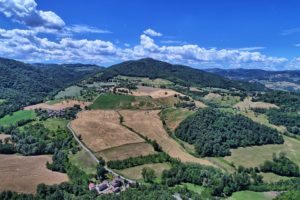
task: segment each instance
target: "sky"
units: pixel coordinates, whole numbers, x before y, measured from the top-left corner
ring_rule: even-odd
[[[31,63],[41,62],[46,63],[89,63],[107,66],[124,61],[149,57],[176,64],[181,64],[199,68],[251,68],[273,70],[300,69],[300,0],[294,0],[164,0],[108,0],[104,1],[94,0],[0,0],[0,56],[19,60]]]

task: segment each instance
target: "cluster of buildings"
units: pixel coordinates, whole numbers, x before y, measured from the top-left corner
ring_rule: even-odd
[[[90,192],[91,190],[95,190],[99,193],[97,194],[105,194],[118,193],[125,190],[125,189],[129,187],[129,184],[124,182],[125,181],[119,178],[116,178],[112,181],[105,180],[98,184],[93,183],[89,183],[89,187],[88,185]]]

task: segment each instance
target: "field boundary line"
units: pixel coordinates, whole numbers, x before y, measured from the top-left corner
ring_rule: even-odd
[[[67,125],[67,127],[71,132],[74,138],[81,147],[89,154],[92,159],[98,163],[99,163],[99,159],[92,153],[90,149],[83,144],[77,136],[75,132],[71,127],[69,122]],[[126,178],[123,176],[115,172],[106,166],[104,166],[107,171],[111,173],[115,176],[119,177],[124,180],[128,181],[130,183],[136,183],[136,181]]]

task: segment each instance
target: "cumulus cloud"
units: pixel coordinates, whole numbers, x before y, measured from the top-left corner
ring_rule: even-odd
[[[153,30],[154,29],[148,29],[144,31],[144,35],[145,34],[149,36],[155,37],[159,37],[163,35],[162,34]]]
[[[235,49],[228,49],[206,48],[201,47],[195,44],[175,45],[158,45],[153,38],[145,34],[141,34],[139,44],[134,46],[124,45],[124,47],[118,47],[110,41],[81,39],[76,39],[69,37],[64,37],[57,39],[52,39],[40,36],[36,31],[32,30],[13,29],[11,30],[0,29],[0,56],[6,57],[8,55],[13,58],[31,62],[67,62],[65,63],[76,62],[95,63],[100,65],[107,64],[111,64],[125,60],[149,57],[173,63],[188,65],[198,68],[219,67],[226,68],[250,68],[279,69],[288,68],[293,69],[297,67],[300,62],[297,58],[293,62],[289,62],[286,58],[266,56],[260,52]]]
[[[33,0],[0,0],[0,12],[2,12],[6,17],[10,18],[14,21],[25,25],[29,27],[37,28],[41,27],[60,30],[61,29],[65,26],[65,23],[58,15],[51,11],[46,11],[38,10],[37,7],[37,3]]]

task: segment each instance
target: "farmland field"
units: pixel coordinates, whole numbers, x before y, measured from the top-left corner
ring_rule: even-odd
[[[163,171],[169,169],[171,169],[170,168],[169,164],[165,163],[157,163],[155,164],[147,164],[134,167],[129,168],[122,170],[115,170],[119,173],[128,178],[136,180],[142,180],[142,169],[146,167],[149,168],[153,169],[155,172],[156,177],[160,177]]]
[[[168,109],[164,109],[161,114],[165,120],[167,126],[168,126],[173,132],[177,127],[183,120],[189,116],[194,113],[194,112],[187,109],[183,109],[167,108]]]
[[[79,106],[83,109],[91,104],[90,102],[84,102],[76,100],[66,100],[56,103],[52,104],[44,103],[37,104],[25,107],[24,106],[24,110],[44,109],[55,110],[61,110],[72,107],[75,105],[81,105]]]
[[[97,164],[90,156],[86,151],[82,150],[75,154],[69,155],[70,162],[85,172],[85,173],[90,174],[95,174],[96,172],[96,168]]]
[[[181,147],[179,143],[178,143],[169,136],[165,130],[158,114],[161,111],[139,111],[125,110],[121,110],[120,113],[124,118],[124,124],[129,127],[133,129],[143,135],[153,140],[156,140],[163,150],[167,153],[172,157],[177,158],[184,162],[191,162],[209,165],[213,165],[210,162],[204,159],[194,157],[188,153]]]
[[[236,166],[241,165],[247,167],[255,167],[261,164],[266,160],[272,160],[272,154],[275,153],[285,152],[286,153],[288,158],[289,158],[293,161],[299,166],[300,166],[300,141],[296,139],[285,136],[283,136],[285,141],[284,144],[277,145],[273,144],[269,145],[257,146],[242,148],[235,149],[231,150],[232,154],[231,156],[226,156],[225,159],[229,162],[233,162]]]
[[[269,108],[280,108],[274,104],[262,102],[253,102],[250,97],[246,98],[245,97],[244,101],[238,103],[234,105],[234,108],[237,108],[241,110],[246,110],[252,108],[271,109]]]
[[[22,110],[12,113],[12,115],[7,115],[0,119],[0,126],[7,126],[12,125],[21,120],[34,119],[36,116],[35,112],[32,110]]]
[[[71,126],[78,136],[80,134],[83,141],[92,151],[97,152],[114,147],[121,146],[127,144],[144,142],[144,140],[137,135],[121,125],[120,122],[119,115],[116,111],[108,110],[95,110],[91,111],[84,111],[79,113],[77,119],[71,122]]]
[[[135,99],[135,97],[131,96],[120,95],[114,94],[102,94],[104,95],[100,95],[90,107],[92,109],[108,109],[127,108],[131,108],[132,104],[132,103]]]
[[[240,191],[242,192],[237,192],[233,193],[232,197],[231,197],[226,200],[271,200],[276,197],[276,193],[268,192],[260,192],[244,191]]]
[[[144,77],[136,77],[122,76],[118,76],[115,78],[123,80],[127,80],[139,83],[139,84],[143,84],[154,87],[167,86],[174,85],[172,84],[175,84],[170,81],[165,79],[155,78],[157,79],[151,79]]]
[[[51,171],[46,168],[46,162],[52,162],[51,156],[30,156],[6,155],[0,154],[0,161],[1,159],[0,166],[0,191],[9,190],[18,192],[23,193],[35,193],[37,185],[41,183],[44,183],[48,185],[59,184],[59,183],[68,181],[68,178],[66,174]]]
[[[66,98],[80,96],[80,92],[82,89],[82,87],[76,86],[71,86],[69,87],[64,90],[59,92],[55,97],[55,99]]]
[[[111,148],[100,151],[96,153],[96,156],[101,157],[103,157],[106,161],[115,160],[122,160],[126,159],[130,157],[144,156],[156,153],[152,146],[152,145],[149,144],[144,142],[139,142],[141,143],[135,143],[127,144],[116,147]]]
[[[150,96],[155,99],[158,98],[168,97],[173,96],[176,94],[181,94],[175,91],[170,89],[166,89],[156,88],[144,86],[138,86],[138,89],[131,92],[135,96]]]

